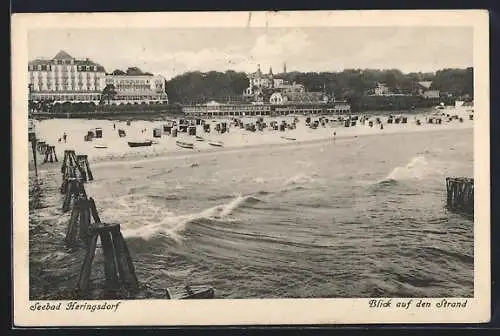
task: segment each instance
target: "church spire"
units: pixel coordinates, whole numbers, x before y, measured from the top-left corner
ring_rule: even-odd
[[[272,67],[270,67],[269,70],[269,75],[272,76],[273,74]]]

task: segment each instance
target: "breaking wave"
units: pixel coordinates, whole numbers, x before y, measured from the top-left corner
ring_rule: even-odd
[[[421,179],[428,174],[429,168],[429,164],[424,156],[416,156],[411,159],[406,165],[397,167],[392,170],[380,183],[387,183],[391,181],[407,180],[414,179]]]
[[[125,238],[139,238],[147,240],[159,236],[167,236],[178,242],[182,241],[181,233],[190,223],[203,219],[229,223],[235,219],[230,217],[237,209],[262,201],[258,198],[251,195],[238,195],[226,203],[209,208],[197,213],[181,215],[176,215],[166,216],[157,222],[141,226],[136,228],[124,229],[123,234]]]

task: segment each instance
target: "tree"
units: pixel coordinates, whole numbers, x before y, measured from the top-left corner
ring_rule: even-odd
[[[112,74],[113,75],[125,75],[127,74],[123,71],[119,69],[117,69],[113,71]]]
[[[468,95],[473,97],[473,69],[474,68],[470,67],[465,69],[444,69],[436,72],[435,78],[431,85],[431,90],[439,90],[443,92],[451,93],[455,96],[461,96]]]
[[[102,102],[105,98],[107,101],[108,105],[110,104],[110,100],[115,98],[113,97],[115,97],[117,93],[113,84],[109,84],[103,89],[102,93],[101,98],[102,96],[101,100]]]
[[[365,108],[363,97],[369,94],[370,90],[376,87],[377,83],[386,83],[395,93],[412,94],[418,95],[418,82],[424,80],[432,80],[434,89],[444,91],[455,90],[461,94],[473,95],[473,68],[466,69],[446,69],[436,73],[415,73],[405,74],[396,69],[346,69],[340,72],[289,72],[278,76],[290,84],[294,82],[303,85],[306,91],[313,92],[324,92],[338,100],[347,99],[353,107]],[[222,102],[238,97],[242,97],[243,92],[249,87],[248,77],[245,73],[229,70],[224,72],[211,71],[203,73],[198,71],[188,72],[166,81],[165,86],[171,103],[187,104],[198,103],[205,103],[211,100]],[[267,97],[272,91],[262,90],[263,96]],[[399,100],[395,100],[391,106],[399,106]],[[254,93],[261,90],[254,87]],[[376,103],[381,104],[382,99]]]
[[[215,71],[211,71],[206,73],[202,73],[198,71],[190,72],[177,76],[166,82],[166,89],[171,103],[179,103],[183,104],[202,103],[212,100],[227,100],[233,97],[240,97],[249,84],[248,79],[245,73],[229,70],[223,73]]]
[[[126,74],[129,75],[143,75],[143,73],[141,69],[137,67],[130,67],[126,70]]]

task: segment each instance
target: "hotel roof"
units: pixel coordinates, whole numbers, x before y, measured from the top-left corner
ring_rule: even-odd
[[[62,50],[60,51],[59,51],[53,59],[56,60],[60,60],[75,59],[66,52]]]
[[[97,71],[101,72],[105,72],[105,68],[101,65],[89,59],[77,59],[73,57],[66,52],[61,50],[51,59],[36,59],[29,61],[28,65],[46,65],[53,64],[57,61],[72,60],[74,61],[74,65],[87,66],[97,66]]]

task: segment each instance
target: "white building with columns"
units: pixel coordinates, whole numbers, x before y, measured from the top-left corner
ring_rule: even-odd
[[[160,75],[107,75],[105,81],[106,85],[113,85],[116,93],[111,102],[112,104],[135,103],[168,103],[168,97],[165,90],[165,78]]]
[[[31,89],[31,99],[35,102],[43,100],[58,102],[93,102],[97,104],[102,101],[108,101],[102,97],[105,86],[111,84],[115,87],[116,94],[112,99],[112,104],[137,103],[168,102],[164,77],[160,75],[143,74],[139,75],[107,75],[103,66],[89,59],[76,59],[64,51],[60,51],[53,59],[36,59],[28,62],[29,82]]]
[[[36,59],[28,63],[29,83],[32,88],[32,101],[51,100],[58,102],[99,102],[101,98],[101,93],[105,86],[105,79],[106,73],[103,66],[88,59],[77,59],[71,56],[64,51],[60,51],[53,59]]]

